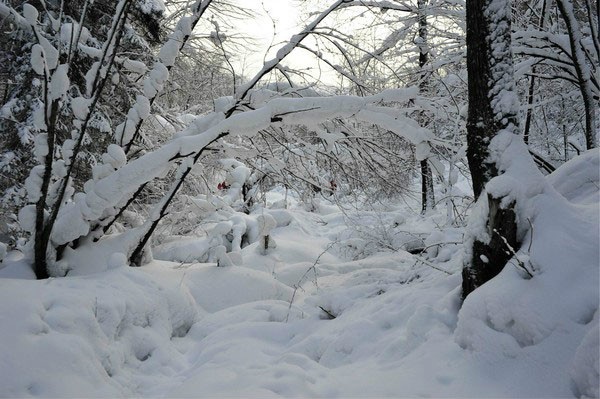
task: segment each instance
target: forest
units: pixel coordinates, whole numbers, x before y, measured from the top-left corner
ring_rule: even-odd
[[[600,6],[593,0],[0,0],[0,397],[378,398],[436,397],[555,398],[600,398],[600,123]]]

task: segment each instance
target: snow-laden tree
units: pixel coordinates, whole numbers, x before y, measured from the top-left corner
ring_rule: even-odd
[[[464,133],[466,91],[463,53],[464,49],[464,25],[462,19],[464,11],[457,3],[419,0],[403,2],[375,1],[352,1],[345,4],[346,13],[332,28],[324,27],[318,31],[319,46],[341,54],[342,63],[334,66],[335,70],[343,74],[349,86],[354,86],[357,92],[368,92],[374,87],[390,87],[406,85],[416,85],[420,87],[423,97],[435,102],[435,107],[423,107],[418,104],[415,114],[422,126],[432,129],[439,136],[451,141],[457,141],[457,137]],[[421,181],[421,204],[423,213],[436,205],[433,188],[433,178],[446,180],[446,185],[451,182],[433,158],[418,161]],[[456,149],[434,148],[438,156],[451,160],[454,169]],[[448,196],[444,196],[443,200],[448,200]]]
[[[19,212],[19,225],[32,235],[29,246],[33,246],[37,276],[43,277],[48,275],[46,263],[49,258],[53,263],[60,258],[65,246],[50,244],[53,228],[61,208],[72,200],[75,190],[90,190],[93,182],[127,162],[126,152],[131,149],[134,139],[141,134],[141,123],[149,117],[152,104],[162,90],[169,71],[179,50],[185,43],[193,27],[199,20],[211,1],[195,3],[191,16],[182,18],[159,51],[158,57],[140,87],[135,84],[147,72],[146,59],[152,60],[148,44],[136,32],[135,27],[145,27],[154,40],[158,40],[157,23],[151,21],[162,13],[162,2],[157,3],[122,0],[112,7],[102,8],[102,3],[85,2],[81,4],[55,5],[56,9],[24,3],[18,10],[5,3],[0,3],[0,11],[17,37],[22,37],[25,48],[31,50],[24,57],[33,75],[34,94],[38,95],[29,111],[24,112],[23,130],[35,132],[33,153],[39,165],[33,167],[24,183],[29,205],[22,206]],[[19,99],[16,94],[13,100],[2,108],[9,116]],[[94,145],[91,162],[85,162],[86,147],[90,142]],[[122,86],[131,90],[122,103],[117,95]],[[113,136],[111,120],[123,118],[123,113],[127,114],[123,123],[117,126]],[[108,24],[98,24],[97,13],[108,16]],[[132,49],[128,42],[137,44],[140,51],[122,51]],[[95,135],[94,128],[98,126],[98,120],[102,122],[100,132]],[[32,90],[25,83],[24,90]],[[139,59],[131,56],[140,53]]]
[[[467,229],[465,263],[463,270],[463,298],[499,273],[510,260],[521,271],[526,279],[534,277],[535,267],[528,262],[527,255],[519,250],[525,233],[532,230],[535,223],[535,199],[542,194],[552,192],[553,189],[535,166],[520,133],[519,126],[519,100],[517,96],[511,47],[511,13],[510,2],[505,0],[468,0],[467,5],[467,61],[469,80],[468,148],[467,152],[475,194],[478,198]]]
[[[545,150],[545,137],[550,135],[555,129],[548,129],[548,124],[557,124],[560,130],[565,126],[565,132],[562,136],[567,136],[573,150],[580,147],[592,148],[597,146],[595,128],[600,90],[598,71],[600,56],[600,45],[598,39],[598,22],[597,5],[588,0],[576,1],[565,0],[563,1],[542,0],[533,2],[514,2],[517,10],[514,27],[514,40],[513,49],[518,61],[517,68],[517,78],[527,76],[527,88],[523,87],[527,100],[528,106],[523,130],[526,143],[530,143],[539,151],[553,153]],[[560,107],[570,103],[570,108],[578,114],[573,121],[566,121],[563,116],[557,117],[560,113]],[[558,145],[562,148],[563,137],[556,139],[549,137],[550,146]],[[530,141],[532,135],[538,136]]]
[[[41,94],[39,111],[32,116],[42,130],[36,137],[34,151],[39,165],[34,166],[25,182],[28,204],[19,210],[19,223],[32,237],[22,249],[32,257],[38,278],[64,275],[70,268],[62,259],[64,252],[75,250],[77,246],[99,240],[143,193],[144,188],[158,178],[169,176],[172,182],[150,212],[148,219],[126,233],[123,250],[134,264],[143,264],[145,250],[156,228],[164,217],[197,162],[225,137],[250,136],[273,127],[301,125],[314,126],[336,120],[352,119],[359,123],[376,125],[401,137],[416,146],[420,153],[427,154],[434,138],[427,129],[420,128],[409,117],[415,110],[393,106],[417,98],[417,92],[412,89],[387,91],[367,97],[272,98],[256,102],[252,90],[262,78],[280,66],[281,61],[303,41],[330,14],[347,1],[339,0],[317,16],[306,28],[281,47],[272,60],[267,61],[262,69],[246,83],[237,87],[234,96],[216,101],[214,111],[195,119],[172,140],[145,153],[142,126],[150,116],[152,106],[164,90],[179,52],[191,35],[193,29],[211,4],[210,0],[197,2],[180,18],[160,49],[150,68],[143,63],[119,54],[119,46],[130,25],[127,20],[133,5],[132,0],[121,0],[116,6],[105,40],[98,42],[97,51],[89,50],[87,44],[81,42],[85,30],[84,17],[88,8],[82,8],[80,23],[71,30],[72,39],[65,43],[51,32],[62,30],[64,14],[40,10],[27,3],[19,11],[3,3],[1,9],[4,15],[36,41],[29,56],[33,72],[41,78]],[[115,129],[99,162],[88,169],[79,159],[92,118],[104,90],[118,83],[112,68],[121,64],[130,71],[139,75],[140,85],[131,106]],[[77,52],[92,52],[93,61],[85,71],[81,87],[76,86],[71,64]],[[70,136],[64,137],[63,109],[72,112]],[[73,178],[81,168],[86,169],[89,177],[82,186],[73,185]],[[324,130],[322,140],[334,141],[339,138],[337,134]]]
[[[6,215],[14,213],[26,199],[23,184],[28,172],[36,163],[33,153],[35,140],[39,133],[44,133],[40,119],[40,106],[43,101],[44,78],[32,69],[31,56],[38,37],[51,53],[50,45],[56,50],[60,61],[68,64],[71,87],[66,95],[74,98],[86,90],[86,74],[94,62],[101,58],[101,44],[108,39],[113,14],[118,3],[99,1],[94,8],[84,1],[62,2],[43,3],[34,1],[30,14],[40,10],[35,35],[28,22],[15,11],[28,6],[22,2],[9,1],[0,5],[2,20],[1,50],[0,54],[5,90],[0,121],[0,146],[2,150],[2,173],[0,179],[0,191],[2,195],[2,208]],[[82,144],[79,161],[88,166],[95,164],[110,141],[110,122],[126,110],[135,94],[134,81],[139,78],[139,70],[132,68],[149,58],[149,50],[159,37],[159,21],[164,11],[158,2],[133,2],[130,8],[129,23],[123,26],[125,33],[119,41],[119,51],[128,55],[116,59],[110,78],[105,84],[107,88],[102,90],[86,128],[88,132]],[[73,112],[67,98],[67,103],[59,109],[58,134],[61,141],[68,138],[74,118]],[[90,174],[78,173],[73,176],[73,185],[80,187]],[[78,34],[78,46],[73,45]],[[82,173],[88,167],[79,169]]]

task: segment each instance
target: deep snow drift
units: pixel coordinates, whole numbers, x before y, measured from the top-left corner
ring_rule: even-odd
[[[158,261],[141,268],[128,268],[117,255],[95,253],[72,277],[35,281],[15,252],[6,256],[0,273],[0,397],[130,396],[163,397],[562,397],[599,396],[599,160],[598,151],[590,151],[566,164],[546,179],[557,189],[538,197],[531,229],[524,244],[533,279],[509,263],[500,275],[471,294],[461,306],[460,293],[462,258],[462,229],[446,225],[443,211],[420,217],[399,206],[345,214],[333,205],[323,203],[318,212],[305,212],[294,200],[287,211],[289,224],[271,231],[278,247],[263,256],[255,243],[242,249],[243,265],[222,267],[213,264]],[[404,251],[376,251],[365,234],[345,225],[349,219],[361,228],[381,224],[382,232],[407,245],[417,237],[429,248],[418,256]],[[271,202],[282,199],[276,191],[269,196]]]

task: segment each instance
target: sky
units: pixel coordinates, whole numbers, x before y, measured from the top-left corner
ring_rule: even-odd
[[[248,51],[232,62],[237,71],[242,71],[244,76],[248,77],[253,75],[262,67],[265,54],[271,44],[275,45],[267,54],[267,60],[272,58],[281,45],[295,34],[301,31],[306,24],[302,19],[303,15],[298,1],[292,0],[239,0],[242,5],[256,12],[258,16],[253,20],[245,20],[240,23],[236,33],[243,34],[255,38],[256,45],[253,51]],[[294,68],[317,68],[318,64],[312,55],[301,49],[295,49],[282,63],[286,66]],[[337,81],[336,74],[324,67],[320,77],[326,83],[334,85]],[[330,1],[323,1],[323,10],[329,6]],[[310,37],[306,39],[306,44],[311,44]]]

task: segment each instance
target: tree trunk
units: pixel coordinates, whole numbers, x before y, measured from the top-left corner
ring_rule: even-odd
[[[474,239],[471,259],[466,259],[463,271],[463,298],[500,272],[506,263],[513,256],[511,249],[515,251],[519,248],[516,235],[517,227],[514,210],[514,201],[504,208],[500,205],[503,198],[496,198],[489,194],[480,197],[487,183],[499,174],[498,166],[490,156],[490,142],[502,130],[518,135],[518,103],[515,93],[511,48],[510,5],[507,0],[467,0],[467,59],[469,110],[467,124],[467,155],[472,177],[475,197],[480,201],[487,201],[487,239]]]
[[[528,106],[526,116],[525,126],[523,136],[524,143],[528,145],[533,111],[533,107],[535,90],[535,80],[536,64],[532,68],[532,75],[530,78],[530,82],[528,92]],[[538,25],[541,31],[544,27],[545,23],[545,19],[548,6],[548,0],[544,0],[543,3],[540,17]]]
[[[419,59],[420,77],[419,90],[422,95],[425,92],[427,87],[427,73],[425,67],[429,60],[428,37],[428,26],[426,8],[428,0],[418,0],[418,18],[419,28],[418,33],[419,41],[418,45],[419,49]],[[424,214],[429,210],[434,208],[435,201],[433,185],[433,180],[432,171],[428,164],[427,159],[420,161],[422,194],[422,209],[421,213]],[[421,126],[427,125],[425,118],[422,112],[419,117]]]
[[[597,148],[596,129],[596,112],[597,104],[593,97],[590,75],[590,71],[584,57],[581,41],[582,39],[579,24],[575,16],[572,3],[568,0],[557,0],[557,5],[566,25],[571,49],[571,56],[578,80],[579,87],[583,98],[585,114],[585,133],[586,149]]]
[[[422,207],[421,214],[425,214],[429,210],[434,209],[435,201],[433,185],[433,179],[432,172],[427,159],[420,161],[421,175],[421,183],[422,203]]]

